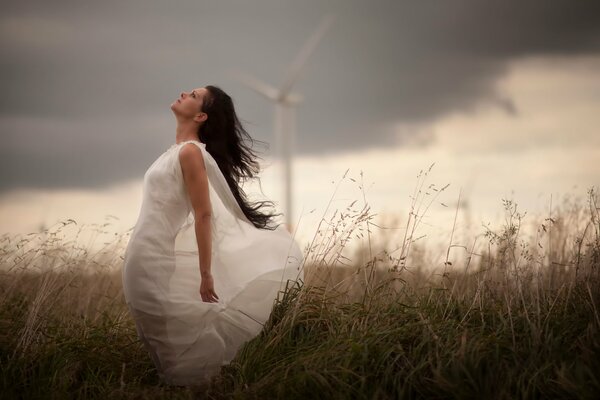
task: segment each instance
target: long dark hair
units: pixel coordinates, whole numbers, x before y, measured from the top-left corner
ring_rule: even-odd
[[[256,228],[274,230],[281,224],[272,225],[274,217],[282,213],[265,213],[258,211],[265,206],[274,206],[273,201],[262,201],[250,202],[240,184],[249,179],[258,179],[260,185],[260,179],[257,175],[260,171],[260,167],[256,159],[260,158],[253,151],[251,147],[245,144],[244,137],[248,139],[253,143],[258,140],[253,139],[243,127],[236,114],[232,98],[219,87],[207,84],[204,88],[208,91],[203,100],[201,110],[209,116],[200,127],[198,131],[199,140],[205,144],[207,150],[217,163],[240,207],[245,215]]]

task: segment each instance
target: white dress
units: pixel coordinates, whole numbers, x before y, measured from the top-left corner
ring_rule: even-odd
[[[202,142],[191,140],[172,145],[149,167],[144,176],[143,199],[139,216],[125,252],[122,274],[124,297],[135,322],[139,337],[150,354],[160,376],[166,383],[174,385],[192,385],[201,383],[219,372],[220,367],[229,363],[243,344],[258,334],[269,315],[279,291],[284,291],[288,280],[303,279],[302,263],[303,255],[296,241],[281,224],[275,231],[256,228],[244,215],[217,164]],[[212,243],[211,266],[215,291],[219,297],[218,303],[203,302],[199,293],[200,283],[199,257],[194,225],[194,214],[184,182],[178,152],[188,143],[193,143],[201,149],[209,181],[210,200],[212,209],[211,226]]]

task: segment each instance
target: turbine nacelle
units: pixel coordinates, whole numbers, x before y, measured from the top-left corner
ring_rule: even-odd
[[[293,106],[300,104],[303,100],[303,96],[292,92],[287,93],[287,95],[273,86],[247,73],[234,69],[228,69],[229,75],[235,78],[262,96],[269,100],[283,104]]]

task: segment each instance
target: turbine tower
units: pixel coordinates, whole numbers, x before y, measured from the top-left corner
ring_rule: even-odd
[[[478,173],[478,170],[473,170],[470,175],[466,184],[463,192],[461,189],[460,198],[460,202],[453,202],[451,206],[461,209],[465,217],[465,234],[470,235],[470,230],[472,226],[472,218],[471,197],[471,192],[474,185],[475,178]]]
[[[283,169],[282,173],[285,223],[289,232],[293,232],[292,185],[292,151],[295,140],[295,107],[302,102],[303,97],[292,92],[292,87],[299,78],[310,56],[334,20],[334,16],[330,14],[325,16],[317,28],[304,44],[300,51],[287,69],[283,83],[277,88],[250,75],[237,70],[230,69],[229,73],[246,85],[275,104],[274,123],[274,129],[276,145],[276,151],[283,164]]]

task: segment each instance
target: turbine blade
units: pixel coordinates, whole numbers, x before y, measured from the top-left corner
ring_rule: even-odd
[[[299,77],[309,58],[320,41],[335,19],[334,14],[330,14],[325,16],[318,27],[305,43],[288,69],[279,91],[281,97],[285,97],[290,92],[293,85]]]
[[[238,70],[232,69],[228,69],[228,74],[242,83],[254,90],[261,95],[265,97],[270,100],[277,100],[278,96],[278,90],[274,86],[270,85],[247,73]]]

